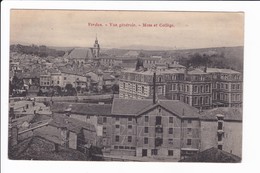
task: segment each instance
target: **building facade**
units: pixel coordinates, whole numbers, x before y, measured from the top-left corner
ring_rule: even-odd
[[[242,74],[236,71],[228,69],[204,68],[203,70],[199,69],[188,70],[183,68],[171,68],[159,68],[154,71],[150,69],[138,70],[125,70],[122,74],[119,83],[119,98],[133,98],[142,99],[151,97],[153,94],[153,76],[156,71],[156,87],[155,87],[157,96],[161,95],[171,100],[179,100],[199,109],[209,109],[215,107],[242,107]]]
[[[208,110],[202,113],[202,115],[200,119],[201,121],[201,151],[214,147],[240,157],[242,156],[242,112],[241,108],[231,108],[224,107],[220,108],[215,108],[211,110]]]

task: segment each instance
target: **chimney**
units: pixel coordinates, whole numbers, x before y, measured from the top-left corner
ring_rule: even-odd
[[[156,72],[154,72],[153,77],[153,104],[156,104]]]

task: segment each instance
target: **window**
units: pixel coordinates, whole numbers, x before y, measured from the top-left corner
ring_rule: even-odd
[[[157,155],[158,154],[158,150],[156,149],[152,149],[151,151],[151,155]]]
[[[169,134],[173,134],[173,128],[169,128]]]
[[[114,146],[114,149],[118,149],[118,146]]]
[[[132,136],[128,136],[128,142],[132,142]]]
[[[68,78],[64,77],[64,81],[65,80]]]
[[[228,89],[228,84],[225,84],[225,87],[227,91]]]
[[[161,121],[162,117],[160,116],[156,116],[156,125],[161,125]]]
[[[190,118],[188,121],[189,124],[193,122],[192,121]]]
[[[125,83],[123,83],[123,87],[125,90],[126,86],[125,88]]]
[[[118,129],[120,128],[120,125],[118,125],[114,126]]]
[[[145,122],[149,122],[149,117],[147,116],[145,116]]]
[[[191,128],[187,128],[187,133],[190,134],[191,132]]]
[[[118,117],[116,117],[116,121],[119,121],[121,119]]]
[[[132,125],[128,125],[128,129],[132,129]]]
[[[191,139],[187,139],[187,145],[191,145]]]
[[[172,145],[173,143],[173,139],[168,139],[168,144]]]
[[[173,123],[173,117],[169,117],[169,123]]]
[[[238,83],[236,89],[239,90],[240,89],[240,85]]]
[[[222,150],[222,145],[218,145],[218,149],[221,150]]]
[[[90,116],[88,114],[87,119],[90,119]]]
[[[209,87],[210,86],[206,85],[206,92],[209,92]]]
[[[130,121],[132,121],[132,117],[128,117],[128,121],[132,122]]]
[[[218,141],[222,141],[222,134],[218,134]]]
[[[119,146],[119,149],[124,149],[124,146]]]
[[[144,93],[144,86],[142,86],[142,93]]]
[[[107,117],[103,117],[103,123],[106,123],[107,121]]]
[[[148,144],[148,138],[146,138],[148,137],[144,138],[144,144]]]
[[[218,122],[218,130],[223,130],[223,123],[222,122]]]
[[[173,156],[173,150],[168,150],[168,156]]]
[[[103,127],[103,135],[106,135],[107,131],[105,130],[107,130],[106,127]]]
[[[144,133],[148,133],[149,130],[148,127],[145,127],[144,129]]]
[[[119,142],[119,136],[115,136],[115,141],[118,142]]]
[[[174,89],[171,90],[176,90],[176,84],[172,84],[172,88]]]
[[[194,92],[197,93],[198,91],[198,87],[196,86],[194,86]]]

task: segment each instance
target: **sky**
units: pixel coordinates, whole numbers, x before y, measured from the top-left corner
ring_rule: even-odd
[[[10,27],[10,40],[11,44],[31,44],[64,47],[92,47],[97,36],[101,48],[140,48],[155,49],[157,48],[164,49],[203,48],[208,47],[220,47],[243,46],[244,42],[244,13],[206,12],[166,12],[122,11],[108,11],[52,10],[11,10]],[[144,27],[143,24],[149,24],[153,27]],[[99,27],[94,25],[99,23]],[[109,23],[113,23],[112,27]]]

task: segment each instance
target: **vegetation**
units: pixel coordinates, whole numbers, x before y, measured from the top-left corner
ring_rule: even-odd
[[[16,44],[18,45],[11,45],[10,48],[10,52],[15,52],[24,54],[33,55],[41,57],[49,57],[47,56],[59,57],[64,56],[65,52],[66,51],[52,49],[47,47],[48,46],[43,45],[39,46],[33,45],[28,46],[24,45]]]

